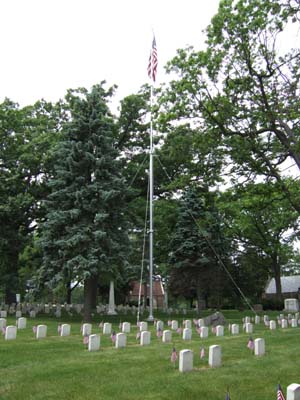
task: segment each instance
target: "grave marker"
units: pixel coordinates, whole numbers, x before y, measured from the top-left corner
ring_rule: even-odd
[[[88,351],[90,352],[94,351],[98,351],[100,348],[100,336],[96,334],[93,334],[89,336],[88,341]]]
[[[179,354],[179,371],[182,372],[188,372],[193,370],[193,353],[192,351],[188,349],[183,349],[185,350],[181,350]]]
[[[16,326],[8,326],[6,327],[5,336],[5,340],[12,340],[16,339],[17,331],[17,330]]]
[[[209,347],[209,366],[215,368],[213,367],[217,367],[221,366],[221,347],[218,345],[213,345]]]

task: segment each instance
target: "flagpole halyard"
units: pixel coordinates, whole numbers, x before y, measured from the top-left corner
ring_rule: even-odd
[[[151,49],[148,66],[148,75],[152,81],[151,85],[150,100],[150,146],[149,169],[149,181],[150,185],[149,192],[149,312],[148,321],[154,321],[153,310],[153,244],[154,240],[153,213],[153,199],[154,177],[153,155],[154,151],[153,142],[153,117],[152,113],[153,103],[153,84],[156,80],[157,64],[157,53],[155,36],[153,35],[152,47]]]

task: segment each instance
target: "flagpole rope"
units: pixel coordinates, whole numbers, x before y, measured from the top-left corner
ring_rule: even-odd
[[[198,222],[193,215],[187,205],[185,201],[183,201],[185,207],[187,211],[193,220],[198,229],[199,232],[202,236],[214,254],[219,263],[222,267],[244,300],[250,309],[255,315],[257,314],[244,294],[240,288],[235,281],[230,272],[225,265],[219,254],[217,252],[212,244],[206,236],[202,234],[199,223]],[[165,173],[170,182],[172,182],[171,178],[170,177],[160,159],[156,154],[156,156],[162,169]],[[174,193],[175,197],[178,201],[179,199],[176,193]]]
[[[145,256],[146,241],[147,229],[147,219],[148,213],[149,193],[149,189],[150,183],[148,178],[147,196],[146,209],[145,213],[144,228],[143,248],[142,251],[141,271],[140,278],[139,290],[138,301],[137,324],[139,322],[140,316],[141,296],[141,292],[143,275]]]

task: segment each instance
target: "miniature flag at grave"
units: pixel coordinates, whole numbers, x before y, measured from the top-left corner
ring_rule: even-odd
[[[205,351],[204,347],[201,347],[200,352],[200,359],[203,359],[205,356]]]
[[[278,384],[277,391],[277,400],[285,400],[285,398],[283,394],[282,389],[280,384]]]
[[[247,342],[247,346],[250,350],[254,350],[254,342],[252,337],[250,337],[248,343]]]
[[[84,345],[88,345],[89,341],[89,335],[85,334],[87,335],[84,335],[83,339],[83,343]]]
[[[225,400],[230,400],[230,395],[228,390],[226,394]]]
[[[180,327],[178,327],[176,332],[179,334],[183,333],[182,332],[182,328]]]
[[[163,335],[162,329],[160,327],[158,328],[156,333],[158,338],[162,337]]]
[[[2,334],[5,335],[6,331],[6,327],[4,326],[2,329]]]
[[[138,341],[140,338],[140,331],[138,331],[136,335],[136,340]]]
[[[59,335],[61,332],[61,325],[59,322],[57,330]]]
[[[111,339],[113,344],[115,344],[116,340],[116,333],[114,330],[111,335]]]
[[[103,322],[102,320],[99,324],[99,328],[102,329],[103,327]]]
[[[122,322],[120,320],[119,327],[120,331],[122,328]]]
[[[34,326],[32,328],[34,334],[36,334],[37,330],[37,328],[38,327]]]
[[[171,362],[174,363],[174,366],[177,359],[177,353],[175,348],[174,346],[171,354]]]

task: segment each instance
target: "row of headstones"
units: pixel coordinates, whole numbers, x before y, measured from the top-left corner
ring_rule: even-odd
[[[179,357],[179,372],[187,372],[193,370],[193,351],[188,349],[180,350]],[[209,347],[209,360],[208,362],[210,367],[220,367],[222,362],[221,345],[213,345]],[[258,338],[254,340],[254,354],[257,356],[263,356],[265,353],[265,342],[263,338]]]

